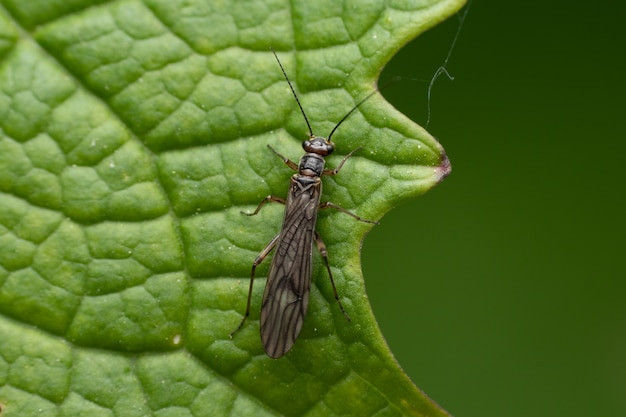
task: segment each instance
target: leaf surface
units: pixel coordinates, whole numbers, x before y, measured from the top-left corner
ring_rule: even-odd
[[[320,258],[315,254],[311,300],[303,331],[292,351],[276,361],[265,356],[260,342],[258,319],[268,260],[257,269],[251,317],[232,340],[227,336],[238,325],[244,311],[252,260],[279,229],[282,208],[269,205],[254,218],[240,215],[269,194],[285,197],[291,171],[265,147],[269,144],[294,161],[301,156],[307,127],[269,47],[276,49],[317,135],[326,135],[355,104],[373,90],[382,67],[403,44],[459,9],[463,0],[383,1],[208,1],[194,0],[96,1],[2,0],[0,10],[0,406],[2,416],[303,416],[443,416],[448,415],[419,391],[400,369],[381,336],[365,294],[359,259],[359,245],[370,227],[334,210],[322,211],[317,227],[328,248],[331,266],[342,301],[353,322],[347,322],[338,308]],[[362,145],[338,176],[324,178],[324,198],[368,219],[379,219],[397,203],[428,191],[449,173],[449,163],[439,143],[377,95],[352,114],[333,136],[338,148],[327,164],[335,168],[343,155]]]

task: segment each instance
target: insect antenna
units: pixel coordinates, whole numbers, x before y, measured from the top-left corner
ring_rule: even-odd
[[[274,49],[271,46],[270,48],[274,55],[278,63],[285,78],[288,83],[291,90],[299,107],[307,125],[309,131],[310,137],[314,136],[311,126],[305,113],[297,95],[279,59]]]
[[[398,81],[402,78],[398,77],[395,77],[388,81],[379,88],[376,89],[370,93],[356,104],[335,126],[330,133],[328,137],[328,141],[330,141],[333,134],[344,121],[362,104],[382,89]]]
[[[348,113],[343,116],[341,120],[337,123],[328,136],[327,140],[330,141],[333,134],[344,121],[362,104],[370,98],[375,94],[381,89],[400,80],[402,77],[394,77],[379,88],[376,89],[370,93],[356,104]],[[275,57],[288,84],[299,107],[307,125],[309,131],[310,137],[314,137],[311,126],[303,108],[297,95],[273,47],[270,48]]]
[[[369,94],[363,99],[356,104],[335,126],[330,133],[328,137],[328,141],[330,141],[332,136],[339,126],[357,109],[361,104],[367,100],[379,90],[375,90]]]

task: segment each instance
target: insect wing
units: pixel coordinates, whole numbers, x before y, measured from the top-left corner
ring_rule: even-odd
[[[274,253],[263,298],[260,323],[261,337],[266,353],[273,358],[277,358],[285,354],[293,345],[301,330],[308,306],[311,278],[312,245],[321,193],[321,182],[318,177],[314,179],[297,176],[292,177],[290,191],[287,201],[281,234]]]

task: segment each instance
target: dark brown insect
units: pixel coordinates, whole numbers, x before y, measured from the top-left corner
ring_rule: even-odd
[[[252,267],[246,312],[238,328],[230,334],[231,337],[242,327],[250,312],[253,284],[256,268],[272,250],[276,248],[272,261],[264,293],[261,310],[260,327],[261,338],[265,351],[269,357],[279,358],[291,349],[301,330],[308,306],[312,271],[312,245],[314,240],[326,266],[336,300],[342,313],[351,321],[340,301],[329,265],[327,249],[320,236],[315,230],[318,209],[331,207],[337,209],[360,221],[377,224],[377,222],[364,219],[330,202],[320,203],[322,191],[321,175],[336,175],[341,169],[346,161],[358,148],[346,155],[335,169],[325,169],[325,158],[334,151],[334,144],[330,139],[336,130],[356,108],[376,92],[371,93],[350,110],[338,123],[329,134],[328,139],[314,135],[306,115],[279,59],[273,49],[272,50],[289,85],[306,122],[309,132],[309,139],[303,142],[305,153],[297,164],[281,155],[268,145],[270,149],[297,173],[291,177],[289,193],[286,200],[275,196],[267,196],[252,213],[241,212],[249,216],[256,215],[267,202],[277,202],[285,205],[285,213],[281,230],[267,245],[256,258]]]

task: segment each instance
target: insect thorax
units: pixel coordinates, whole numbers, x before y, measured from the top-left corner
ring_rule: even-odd
[[[317,154],[311,153],[307,153],[300,158],[299,167],[299,173],[300,175],[321,177],[325,165],[325,161],[323,157]]]

